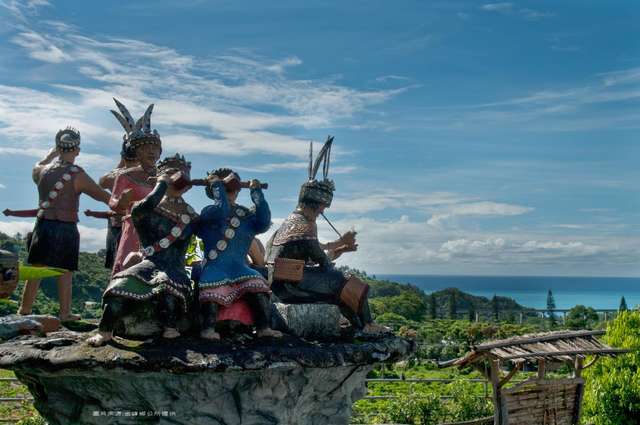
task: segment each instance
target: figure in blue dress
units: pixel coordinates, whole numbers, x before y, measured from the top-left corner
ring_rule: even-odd
[[[215,330],[215,324],[220,310],[228,309],[238,302],[245,302],[249,305],[258,336],[281,337],[282,333],[271,329],[271,292],[267,281],[259,272],[249,267],[246,260],[249,249],[255,236],[268,230],[271,224],[271,212],[262,192],[260,182],[254,179],[249,184],[251,199],[256,207],[250,209],[235,203],[243,184],[238,174],[232,170],[223,168],[210,173],[208,177],[209,184],[206,188],[206,194],[214,203],[202,209],[198,234],[205,246],[203,266],[199,284],[199,300],[201,308],[202,322],[201,338],[217,340],[221,337]]]

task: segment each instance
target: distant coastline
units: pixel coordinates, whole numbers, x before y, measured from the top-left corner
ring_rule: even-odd
[[[630,309],[640,304],[640,277],[576,277],[532,276],[480,276],[462,275],[458,276],[450,275],[407,275],[383,274],[375,277],[379,279],[385,279],[402,283],[410,283],[418,287],[427,293],[453,287],[474,295],[490,298],[494,295],[502,296],[511,298],[522,305],[533,308],[546,308],[546,296],[549,289],[553,292],[557,308],[567,309],[579,304],[601,309],[618,309],[620,298],[624,296]]]

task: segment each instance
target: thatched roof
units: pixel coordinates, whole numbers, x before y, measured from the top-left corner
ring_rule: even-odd
[[[588,331],[558,331],[545,333],[524,335],[501,340],[492,341],[475,346],[472,350],[463,357],[439,364],[443,366],[463,366],[489,358],[494,360],[511,361],[537,360],[544,359],[548,361],[570,361],[577,357],[583,357],[587,355],[614,355],[628,352],[628,350],[614,349],[599,341],[596,337],[604,334],[604,330]]]

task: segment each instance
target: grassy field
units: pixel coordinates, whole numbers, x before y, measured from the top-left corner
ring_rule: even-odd
[[[0,403],[0,419],[2,422],[13,423],[20,421],[26,425],[30,423],[25,420],[31,418],[38,417],[37,412],[33,406],[32,402],[28,400],[22,401],[5,401]],[[0,370],[0,397],[5,398],[31,398],[31,394],[23,384],[17,381],[12,381],[7,379],[16,378],[12,371]],[[39,422],[30,421],[34,424]]]

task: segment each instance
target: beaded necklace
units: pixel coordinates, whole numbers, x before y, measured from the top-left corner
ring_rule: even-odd
[[[187,214],[175,212],[161,205],[155,206],[155,210],[159,213],[175,223],[168,235],[155,242],[155,243],[141,249],[142,254],[147,257],[166,249],[180,237],[187,226],[197,215],[191,206],[187,204],[186,208]],[[166,198],[165,203],[171,203],[179,205],[185,204],[184,200],[180,197],[178,198]]]
[[[82,170],[80,168],[70,163],[70,167],[66,171],[61,177],[60,180],[55,183],[52,190],[48,193],[48,200],[42,201],[39,206],[43,209],[48,209],[54,204],[58,197],[59,193],[64,187],[65,184],[71,181],[72,177],[76,174]]]
[[[240,226],[242,217],[246,216],[246,211],[239,207],[235,207],[234,212],[227,221],[227,226],[223,233],[224,237],[216,242],[215,248],[211,249],[203,260],[203,265],[210,261],[216,260],[221,253],[227,249],[228,243],[236,236],[236,229]]]

